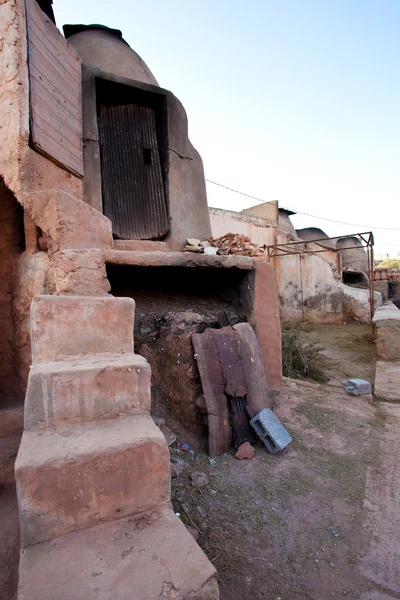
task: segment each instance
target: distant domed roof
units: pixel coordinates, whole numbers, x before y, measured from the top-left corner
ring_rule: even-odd
[[[82,61],[88,63],[92,64],[104,71],[121,77],[125,77],[133,80],[159,86],[157,81],[146,64],[137,53],[133,51],[123,38],[121,30],[111,29],[103,25],[93,24],[91,25],[64,25],[63,29],[65,36],[70,44],[74,47]]]
[[[309,241],[325,239],[328,240],[320,243],[326,246],[331,247],[335,247],[334,241],[329,239],[327,234],[321,229],[316,227],[310,227],[296,230],[297,236],[305,241]]]

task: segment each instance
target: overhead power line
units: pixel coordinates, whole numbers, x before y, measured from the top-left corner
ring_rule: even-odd
[[[289,210],[294,213],[334,223],[339,224],[353,226],[358,228],[362,228],[374,230],[396,231],[400,231],[400,228],[390,228],[380,227],[369,225],[363,225],[351,223],[335,220],[329,218],[313,215],[309,213],[304,212],[297,210],[285,208],[285,210]],[[227,186],[205,178],[207,182],[230,191],[246,197],[250,198],[259,202],[269,202],[259,198],[243,192],[239,191]]]

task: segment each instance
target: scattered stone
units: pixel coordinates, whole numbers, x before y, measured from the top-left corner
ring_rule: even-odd
[[[345,391],[349,394],[355,396],[363,395],[372,393],[371,385],[368,381],[361,379],[349,379],[346,384]]]
[[[188,252],[203,253],[204,251],[203,247],[201,246],[196,246],[186,245],[183,249],[184,252]]]
[[[170,459],[172,463],[181,464],[183,464],[183,461],[175,456],[171,456]]]
[[[203,508],[200,506],[196,506],[196,508],[199,514],[202,518],[205,518],[206,517],[206,513],[205,513]]]
[[[199,536],[199,532],[193,527],[189,525],[186,526],[186,527],[189,532],[195,540],[196,541],[198,540]]]
[[[190,476],[192,485],[197,488],[203,487],[207,485],[208,485],[209,481],[207,476],[205,473],[198,471],[193,471]]]
[[[181,464],[177,463],[171,463],[171,478],[173,479],[179,477],[182,473],[184,469],[184,468]]]
[[[209,458],[209,462],[210,466],[215,467],[217,464],[216,460],[213,458]]]
[[[170,446],[176,442],[177,437],[165,424],[160,426],[160,429],[164,436],[169,447]]]
[[[188,238],[187,240],[187,244],[190,246],[198,246],[202,245],[200,240],[199,240],[195,238]]]
[[[159,427],[162,427],[160,426],[165,425],[165,419],[161,417],[152,416],[152,418],[155,424]]]
[[[215,496],[216,494],[217,496],[217,490],[211,489],[210,491],[211,495]]]
[[[244,442],[238,449],[235,455],[237,459],[241,460],[246,459],[252,459],[255,455],[255,451],[253,447],[247,442]]]

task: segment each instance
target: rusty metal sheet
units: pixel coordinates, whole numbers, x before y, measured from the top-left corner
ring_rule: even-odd
[[[195,352],[206,404],[208,431],[208,444],[210,456],[217,456],[223,452],[229,450],[232,442],[232,432],[229,420],[229,415],[227,398],[225,394],[225,384],[219,352],[210,329],[208,329],[202,334],[192,334],[192,341]]]
[[[243,365],[243,360],[240,351],[237,333],[232,327],[228,326],[221,329],[212,329],[211,332],[217,346],[219,352],[225,386],[224,390],[227,395],[234,397],[245,397],[247,393],[247,389]]]
[[[78,176],[82,176],[83,172],[81,62],[75,50],[68,43],[50,19],[41,9],[35,0],[26,0],[26,7],[30,96],[30,121],[32,142],[35,149],[60,166]]]
[[[256,334],[249,323],[240,323],[233,326],[238,338],[240,353],[243,359],[243,366],[247,390],[247,410],[250,417],[253,417],[265,408],[272,408],[272,403],[267,384],[263,359]]]
[[[157,138],[155,113],[153,109],[133,104],[114,106],[99,106],[99,133],[101,157],[103,212],[112,222],[113,234],[120,239],[158,239],[170,230],[170,222],[167,209]]]

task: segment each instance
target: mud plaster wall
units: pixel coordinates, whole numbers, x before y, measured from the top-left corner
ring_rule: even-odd
[[[12,191],[19,202],[29,210],[29,205],[33,203],[35,192],[47,189],[59,189],[67,191],[82,200],[82,183],[80,179],[68,173],[29,147],[29,89],[25,6],[23,0],[9,0],[0,4],[0,49],[2,56],[0,63],[0,114],[1,118],[0,139],[0,146],[2,150],[0,157],[0,173],[5,183]]]
[[[323,253],[283,256],[274,258],[273,263],[275,267],[276,278],[281,310],[281,318],[283,322],[292,322],[300,320],[319,323],[341,323],[345,321],[354,321],[367,322],[370,318],[369,291],[350,287],[341,282],[340,267],[340,260],[337,252],[329,251]],[[379,305],[381,295],[377,295],[375,302]]]
[[[37,248],[36,227],[32,230],[27,225],[23,209],[14,196],[0,179],[0,211],[1,216],[0,227],[0,389],[1,396],[5,399],[22,399],[24,395],[29,368],[31,361],[29,330],[29,311],[32,298],[37,294],[43,293],[48,262],[48,256]]]
[[[338,240],[336,246],[341,252],[343,267],[347,267],[357,271],[368,273],[368,260],[366,248],[361,246],[361,242],[358,238],[352,237],[346,237]],[[342,250],[342,249],[345,245],[346,249]]]
[[[4,286],[12,286],[12,293],[2,300],[2,310],[9,316],[4,321],[5,330],[0,336],[6,340],[12,339],[15,369],[14,393],[23,396],[30,362],[29,313],[32,296],[44,293],[96,293],[105,294],[109,288],[105,275],[105,264],[94,251],[86,250],[79,253],[74,248],[92,248],[89,242],[93,239],[98,248],[112,246],[111,230],[104,216],[86,212],[89,207],[83,203],[82,181],[64,170],[29,147],[29,90],[25,7],[24,0],[0,0],[0,50],[2,58],[0,62],[0,176],[5,186],[7,198],[12,198],[24,208],[24,220],[26,228],[26,251],[13,259],[13,278],[11,283],[7,273],[2,277]],[[50,253],[41,252],[36,245],[37,225],[49,236]],[[10,228],[10,219],[2,211],[0,228]],[[9,257],[1,262],[10,266],[10,246],[1,249]],[[6,360],[0,367],[6,372],[11,367]],[[7,340],[5,349],[9,356]]]
[[[275,241],[276,221],[268,220],[267,219],[242,213],[215,208],[209,208],[210,213],[211,227],[213,237],[219,237],[224,235],[229,232],[243,234],[250,238],[256,244],[260,246],[269,245],[273,245]]]

